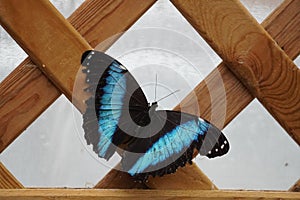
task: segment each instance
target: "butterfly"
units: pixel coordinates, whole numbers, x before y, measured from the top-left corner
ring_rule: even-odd
[[[158,102],[147,103],[148,102],[141,88],[135,79],[131,74],[123,65],[113,58],[100,51],[90,50],[83,53],[81,61],[88,86],[85,90],[92,96],[86,101],[87,108],[83,116],[83,128],[85,132],[85,138],[88,145],[92,144],[93,150],[99,157],[109,160],[116,151],[121,155],[121,165],[122,169],[137,179],[144,181],[150,176],[162,176],[166,174],[174,173],[178,168],[192,162],[193,154],[197,151],[202,155],[211,158],[224,155],[229,151],[229,142],[221,131],[209,122],[194,115],[178,111],[164,110],[158,110]]]

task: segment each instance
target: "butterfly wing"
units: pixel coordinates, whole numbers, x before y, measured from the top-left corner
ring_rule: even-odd
[[[130,174],[142,180],[146,180],[149,175],[155,176],[157,175],[161,176],[165,174],[174,173],[179,166],[184,166],[188,161],[190,164],[193,157],[194,150],[197,149],[200,154],[211,158],[214,157],[223,155],[229,151],[229,144],[223,133],[210,123],[200,118],[190,114],[173,111],[156,111],[151,118],[151,124],[148,128],[143,130],[139,135],[146,135],[158,126],[162,126],[161,130],[156,134],[147,138],[137,138],[132,144],[128,146],[128,151],[124,153],[122,161],[122,167]],[[136,148],[140,150],[140,152],[136,152]]]
[[[130,136],[126,134],[120,129],[120,125],[126,126],[128,131],[135,129],[136,125],[127,122],[126,119],[130,119],[140,124],[147,124],[150,120],[148,115],[144,115],[144,111],[148,109],[148,104],[146,98],[137,82],[125,67],[111,57],[101,52],[95,51],[88,51],[83,54],[81,62],[84,67],[83,73],[86,73],[86,82],[90,85],[86,89],[87,92],[91,93],[91,97],[86,101],[87,107],[86,111],[83,115],[83,126],[87,143],[93,145],[93,150],[102,158],[109,159],[113,154],[118,146],[128,140],[130,140]],[[119,123],[120,121],[125,122],[127,123]]]

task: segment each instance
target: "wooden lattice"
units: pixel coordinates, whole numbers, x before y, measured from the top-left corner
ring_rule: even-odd
[[[196,30],[211,46],[220,56],[224,62],[215,68],[193,91],[202,98],[202,102],[193,102],[193,98],[188,95],[180,104],[193,113],[192,105],[199,104],[202,117],[209,120],[211,116],[211,109],[209,93],[206,84],[214,85],[217,92],[216,72],[220,73],[223,79],[227,98],[225,102],[222,96],[219,97],[220,103],[226,104],[226,116],[220,116],[220,120],[225,117],[225,124],[220,123],[219,128],[223,128],[255,98],[259,100],[295,141],[300,145],[300,71],[291,61],[299,55],[300,47],[299,33],[300,21],[300,0],[285,0],[260,26],[237,0],[172,0],[172,2]],[[108,37],[125,31],[152,6],[155,0],[126,0],[122,1],[112,0],[86,0],[67,21],[47,0],[28,0],[24,1],[14,0],[0,0],[0,23],[25,51],[29,55],[0,85],[0,148],[1,152],[17,137],[50,105],[63,93],[70,101],[76,75],[80,67],[78,59],[84,51],[91,49]],[[136,183],[125,173],[113,170],[94,187],[102,190],[80,189],[19,189],[23,187],[0,162],[0,195],[0,199],[17,199],[21,197],[25,199],[54,197],[59,199],[107,197],[114,198],[153,198],[184,197],[210,199],[228,199],[243,198],[256,199],[260,198],[273,199],[300,199],[299,193],[286,192],[215,191],[218,190],[196,165],[180,168],[177,173],[159,178],[150,178],[148,183]],[[85,108],[84,101],[87,95],[82,92],[76,95],[72,102],[82,113]],[[159,193],[147,190],[133,190],[132,188],[159,189]],[[290,190],[299,191],[299,181]],[[100,50],[104,51],[115,41],[111,41],[107,46],[102,46]],[[216,111],[222,108],[214,107]],[[85,76],[80,77],[83,81]]]

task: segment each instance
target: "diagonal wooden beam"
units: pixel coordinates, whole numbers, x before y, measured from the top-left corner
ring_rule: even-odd
[[[2,163],[1,161],[0,163],[0,189],[19,189],[24,188],[22,184],[8,171]]]
[[[281,48],[261,26],[256,21],[241,4],[239,1],[233,0],[216,1],[200,0],[192,0],[188,1],[180,0],[173,0],[172,2],[198,32],[211,46],[219,55],[224,61],[228,67],[247,88],[264,106],[299,145],[300,143],[300,117],[299,113],[300,107],[300,71],[297,67],[284,52]],[[289,13],[292,19],[298,20],[300,16],[299,9],[299,0],[295,8],[296,12]],[[299,30],[299,26],[296,30]]]
[[[27,57],[6,79],[1,82],[0,87],[0,153],[20,134],[50,105],[61,95],[60,90],[54,86],[36,65]],[[111,36],[124,32],[152,6],[155,0],[149,0],[141,2],[133,1],[116,1],[112,0],[108,1],[91,0],[87,0],[69,17],[69,21],[93,48]],[[105,46],[97,47],[101,50],[105,51],[114,40],[110,40],[110,43]],[[103,27],[110,27],[108,28],[103,31]]]
[[[288,190],[291,192],[300,192],[300,179]]]
[[[10,144],[47,108],[62,94],[47,78],[36,65],[33,64],[31,60],[27,58],[11,73],[1,82],[0,87],[0,153]]]
[[[293,60],[300,54],[300,37],[299,33],[300,21],[299,11],[300,7],[300,2],[296,0],[285,0],[278,8],[274,10],[273,14],[269,15],[262,24],[266,30],[290,58]],[[281,7],[285,7],[286,12],[282,12]],[[288,20],[288,23],[285,21]]]

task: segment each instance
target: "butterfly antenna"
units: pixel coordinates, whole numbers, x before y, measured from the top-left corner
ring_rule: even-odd
[[[173,94],[176,94],[174,93],[181,91],[179,89],[165,96],[158,100],[156,101],[158,102],[168,97]]]
[[[156,75],[155,88],[155,95],[154,102],[156,102],[157,88],[157,81],[158,77],[157,79],[157,73]]]

